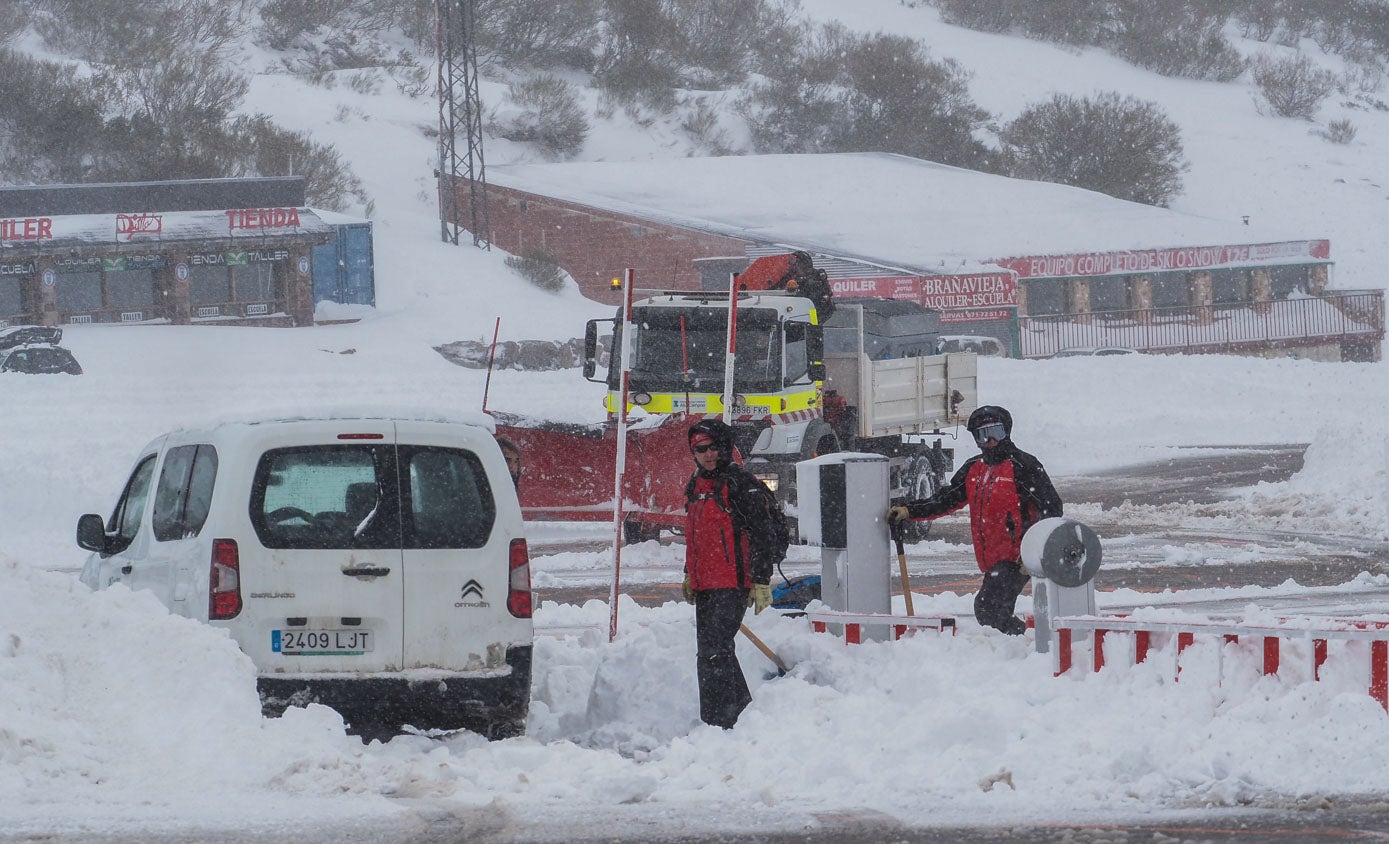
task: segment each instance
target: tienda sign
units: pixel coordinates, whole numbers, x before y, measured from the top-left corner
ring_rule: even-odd
[[[1014,271],[1022,278],[1067,277],[1192,270],[1239,264],[1264,263],[1280,259],[1328,260],[1330,256],[1329,239],[1244,245],[1194,247],[1034,256],[996,260],[992,262]]]
[[[233,209],[225,211],[230,229],[257,229],[299,227],[300,223],[298,208],[266,208],[262,209]]]
[[[49,216],[48,217],[22,218],[0,219],[0,241],[35,240],[52,238],[52,220]]]
[[[932,276],[904,276],[840,279],[830,279],[830,285],[836,296],[868,296],[893,298],[915,301],[926,307],[942,311],[965,309],[996,308],[1011,308],[1017,306],[1017,281],[1013,273],[971,273],[956,275]]]

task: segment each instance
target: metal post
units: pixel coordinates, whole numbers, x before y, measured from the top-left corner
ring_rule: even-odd
[[[614,641],[617,632],[621,558],[623,543],[623,525],[625,517],[623,480],[625,472],[631,351],[633,336],[632,306],[634,282],[634,270],[628,267],[624,274],[624,289],[621,313],[622,339],[619,355],[621,371],[621,387],[618,417],[614,487],[614,524],[615,534],[612,583],[610,590],[610,620],[609,641]]]

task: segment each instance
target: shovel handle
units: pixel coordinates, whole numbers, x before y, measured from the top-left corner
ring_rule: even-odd
[[[910,617],[914,615],[913,597],[910,588],[901,523],[897,522],[890,525],[890,532],[895,543],[907,615]]]
[[[787,673],[789,669],[785,663],[778,655],[747,627],[746,623],[741,623],[739,629],[768,659],[774,663],[783,674]]]

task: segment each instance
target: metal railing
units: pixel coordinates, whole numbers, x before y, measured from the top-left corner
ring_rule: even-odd
[[[1025,358],[1043,358],[1073,348],[1121,347],[1143,352],[1187,353],[1258,350],[1361,341],[1381,341],[1384,336],[1384,290],[1330,291],[1318,296],[1295,294],[1292,298],[1269,301],[1168,308],[1134,309],[1053,316],[1019,317],[1020,355]]]

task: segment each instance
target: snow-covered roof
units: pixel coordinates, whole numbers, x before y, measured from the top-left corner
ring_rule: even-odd
[[[488,167],[489,183],[557,199],[726,236],[784,245],[928,274],[977,270],[979,263],[1030,256],[1260,243],[1308,239],[1309,233],[1288,233],[1116,199],[1096,192],[1053,183],[1013,179],[883,152],[834,154],[739,156],[640,161],[513,165]]]

